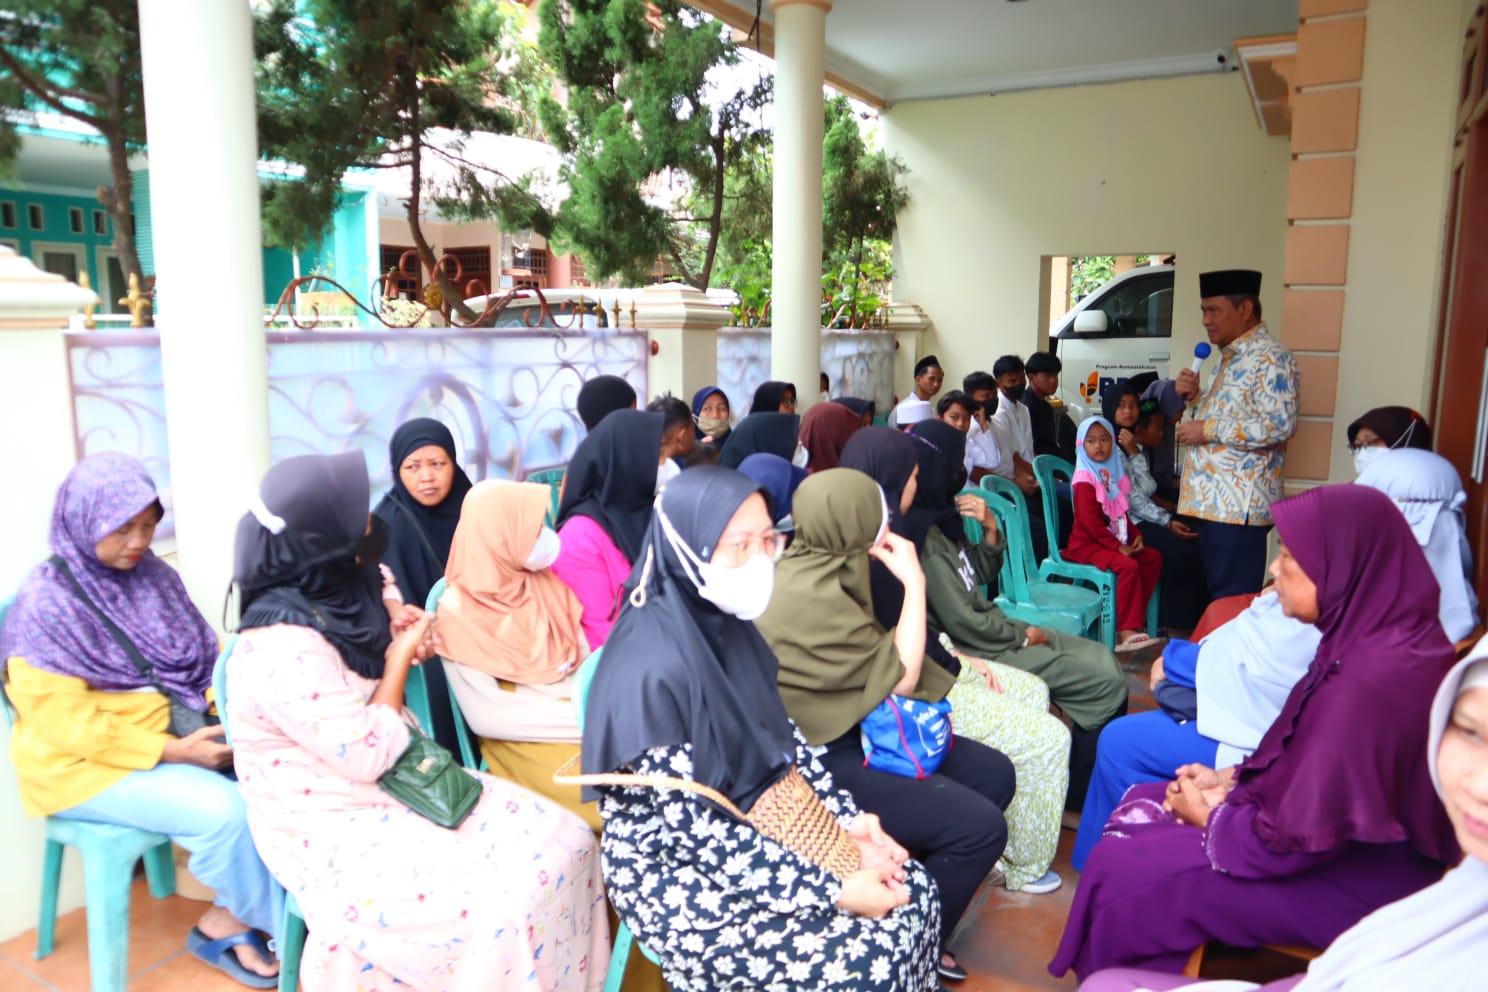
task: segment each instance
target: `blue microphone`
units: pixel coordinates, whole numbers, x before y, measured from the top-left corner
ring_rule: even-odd
[[[1210,355],[1212,351],[1211,345],[1207,342],[1200,342],[1194,346],[1194,359],[1191,365],[1191,370],[1197,377],[1203,363]]]

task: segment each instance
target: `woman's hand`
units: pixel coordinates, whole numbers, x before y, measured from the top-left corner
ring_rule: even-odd
[[[912,588],[923,590],[925,580],[914,543],[891,532],[886,532],[882,543],[869,549],[869,555],[884,564],[893,575],[908,589]]]
[[[1176,536],[1185,540],[1191,540],[1196,539],[1197,533],[1185,523],[1176,517],[1170,519],[1167,529]]]
[[[1175,781],[1169,785],[1168,792],[1170,796],[1179,789],[1180,782],[1190,782],[1198,789],[1211,807],[1217,805],[1226,798],[1234,783],[1233,768],[1218,772],[1206,766],[1196,763],[1182,766],[1176,771]]]
[[[225,741],[225,728],[219,725],[201,727],[184,738],[171,738],[167,741],[160,760],[169,763],[189,764],[215,771],[227,768],[232,762],[232,751]]]
[[[1132,544],[1120,544],[1117,550],[1122,554],[1129,557],[1135,554],[1136,550]]]
[[[1128,456],[1134,456],[1139,453],[1140,448],[1131,430],[1127,428],[1121,428],[1118,433],[1117,438],[1117,443]]]
[[[1139,553],[1145,549],[1145,541],[1139,529],[1132,527],[1132,537],[1129,546],[1132,549],[1131,554]]]
[[[1181,821],[1204,829],[1216,803],[1211,803],[1211,795],[1198,787],[1192,778],[1179,778],[1169,785],[1163,808],[1170,811]]]
[[[968,494],[956,495],[955,501],[957,509],[960,514],[975,521],[985,529],[996,533],[996,518],[984,500],[976,496]]]
[[[962,660],[969,663],[984,679],[988,689],[999,694],[1004,693],[1005,689],[997,678],[995,674],[983,659],[962,656]]]
[[[851,914],[872,919],[882,918],[896,908],[908,904],[909,894],[902,884],[904,873],[901,867],[891,862],[885,862],[873,867],[861,868],[843,879],[837,907]]]
[[[1024,647],[1031,647],[1046,644],[1048,643],[1048,634],[1040,628],[1035,626],[1031,626],[1026,629]]]
[[[1165,675],[1162,656],[1159,656],[1153,663],[1149,678],[1149,691],[1154,693],[1158,684],[1165,679]]]
[[[908,860],[908,852],[891,838],[882,828],[879,818],[874,814],[860,812],[849,827],[847,831],[860,852],[860,869],[876,867],[884,863],[901,865]],[[897,879],[902,880],[902,872]]]
[[[390,666],[406,666],[419,663],[437,652],[438,644],[437,638],[432,635],[432,627],[434,616],[419,609],[418,616],[413,618],[397,634],[385,652],[386,663]]]

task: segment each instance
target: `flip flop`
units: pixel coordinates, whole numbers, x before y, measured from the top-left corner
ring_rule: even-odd
[[[1165,645],[1167,638],[1155,638],[1145,634],[1130,639],[1123,643],[1116,646],[1114,650],[1116,654],[1130,654]]]
[[[278,987],[278,976],[262,976],[246,968],[231,949],[237,945],[252,945],[266,961],[274,961],[266,940],[258,932],[251,929],[243,932],[214,940],[209,938],[194,926],[188,935],[187,949],[194,957],[219,970],[244,986],[257,989],[274,989]]]

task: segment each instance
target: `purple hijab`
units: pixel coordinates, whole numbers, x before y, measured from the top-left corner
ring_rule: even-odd
[[[1326,852],[1352,842],[1405,843],[1424,856],[1449,865],[1461,859],[1453,829],[1423,767],[1427,765],[1427,720],[1437,688],[1456,658],[1438,618],[1438,584],[1407,523],[1384,494],[1355,484],[1316,488],[1272,506],[1280,536],[1305,573],[1317,584],[1319,615],[1315,625],[1324,635],[1314,662],[1289,695],[1283,709],[1250,758],[1241,765],[1230,802],[1257,805],[1256,835],[1277,852]]]
[[[99,562],[94,550],[97,542],[158,501],[156,489],[144,466],[129,456],[111,452],[90,456],[77,464],[60,487],[53,512],[49,539],[53,552],[63,560],[93,603],[109,617],[153,667],[160,682],[193,708],[203,709],[218,647],[216,635],[191,602],[176,571],[148,550],[132,570],[119,570]],[[83,678],[93,690],[128,691],[151,687],[97,616],[77,595],[65,576],[49,561],[32,570],[17,596],[0,637],[0,657],[20,656],[31,666],[53,674]]]

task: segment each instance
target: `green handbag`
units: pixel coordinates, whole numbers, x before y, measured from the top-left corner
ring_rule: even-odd
[[[380,787],[412,811],[445,828],[454,829],[462,823],[476,805],[482,793],[482,783],[456,762],[450,752],[428,737],[416,725],[410,724],[410,740],[408,748],[379,780]]]

